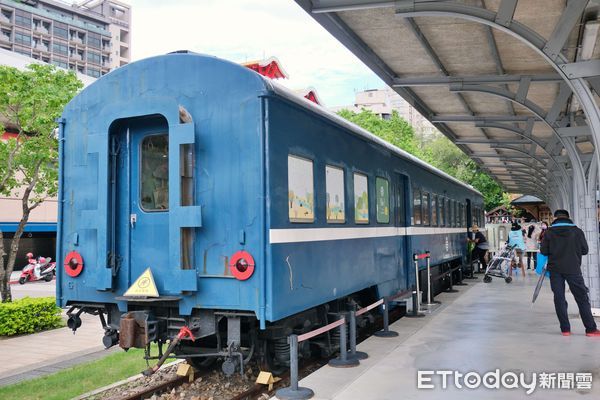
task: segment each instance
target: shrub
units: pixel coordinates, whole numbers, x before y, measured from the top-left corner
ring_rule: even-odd
[[[56,328],[62,326],[61,309],[57,306],[53,297],[37,298],[30,298],[26,297],[9,303],[0,303],[0,336],[7,336],[19,334],[32,333],[44,330]]]

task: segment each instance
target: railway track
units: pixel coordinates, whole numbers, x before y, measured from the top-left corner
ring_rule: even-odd
[[[259,370],[258,366],[254,364],[248,366],[243,378],[239,373],[228,378],[216,368],[199,371],[195,372],[194,380],[190,382],[188,377],[177,376],[175,372],[177,367],[175,364],[162,369],[151,378],[140,377],[139,379],[126,382],[121,386],[114,386],[106,391],[97,391],[91,396],[78,398],[82,400],[97,400],[101,399],[122,400],[143,400],[147,399],[158,400],[256,400],[268,399],[273,396],[276,390],[289,385],[289,372],[280,375],[281,380],[274,384],[272,390],[268,390],[267,386],[254,383]],[[315,371],[327,363],[324,359],[317,360],[313,359],[302,363],[299,367],[299,375],[300,379]],[[382,328],[382,316],[377,316],[373,324],[370,324],[368,329],[359,331],[359,342],[369,337],[376,331]],[[396,308],[390,311],[390,323],[398,320],[403,314],[402,309]]]

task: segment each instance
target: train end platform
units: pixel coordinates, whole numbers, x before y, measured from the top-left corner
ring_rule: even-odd
[[[573,336],[567,337],[561,335],[554,310],[552,293],[547,281],[534,306],[530,301],[538,277],[532,272],[525,277],[517,276],[510,285],[497,278],[487,285],[479,279],[459,288],[460,293],[443,293],[435,298],[443,303],[437,310],[423,318],[401,318],[389,327],[400,334],[392,338],[371,337],[357,346],[358,350],[368,353],[370,358],[361,361],[359,367],[338,369],[326,366],[301,380],[299,386],[313,389],[315,399],[340,400],[388,399],[524,399],[559,399],[598,398],[600,394],[600,339],[587,337],[573,297],[567,292]]]

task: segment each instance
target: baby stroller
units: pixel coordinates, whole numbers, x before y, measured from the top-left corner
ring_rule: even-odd
[[[509,274],[509,268],[511,268],[511,263],[514,257],[515,249],[516,246],[509,246],[507,245],[500,253],[494,257],[488,265],[483,280],[486,284],[492,281],[492,277],[499,277],[504,279],[506,283],[510,283],[512,281],[512,277]]]

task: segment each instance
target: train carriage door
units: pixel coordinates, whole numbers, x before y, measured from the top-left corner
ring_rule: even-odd
[[[394,194],[395,204],[395,226],[398,231],[398,241],[397,245],[398,251],[398,280],[402,290],[409,288],[409,274],[408,274],[410,262],[409,251],[409,240],[406,229],[407,225],[408,217],[407,197],[408,193],[408,180],[406,176],[400,174],[396,174]]]
[[[129,255],[129,275],[128,279],[130,284],[138,278],[147,268],[151,268],[159,293],[163,293],[165,276],[169,262],[169,251],[168,244],[170,200],[169,195],[169,136],[168,127],[165,120],[161,118],[151,118],[144,121],[129,124],[130,177],[130,189],[129,240],[130,244]]]

